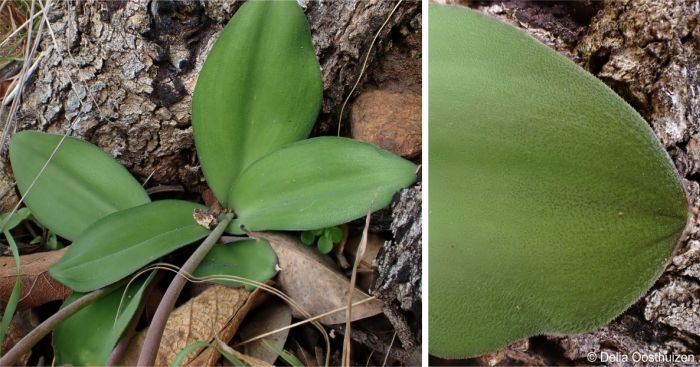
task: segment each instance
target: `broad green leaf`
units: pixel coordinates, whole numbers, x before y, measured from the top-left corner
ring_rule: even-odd
[[[49,270],[52,277],[74,290],[80,292],[88,292],[113,283],[127,276],[147,264],[177,249],[190,244],[206,236],[210,232],[196,223],[193,217],[193,210],[206,208],[201,205],[181,200],[163,200],[116,212],[98,221],[81,234],[73,243],[60,261],[53,265]]]
[[[76,366],[89,365],[104,365],[136,312],[146,289],[153,277],[152,274],[132,283],[127,290],[125,285],[117,288],[107,295],[93,302],[59,324],[53,332],[52,341],[57,365],[72,365]],[[65,301],[61,307],[65,307],[84,295],[84,293],[73,292]]]
[[[254,161],[288,143],[305,138],[312,128],[320,107],[322,92],[320,69],[311,40],[309,28],[304,13],[295,1],[249,1],[242,5],[222,32],[208,56],[198,79],[192,102],[192,121],[196,146],[204,174],[210,187],[221,202],[226,204],[230,187],[242,171]]]
[[[20,208],[10,217],[10,213],[4,213],[0,214],[0,226],[6,222],[4,228],[0,228],[0,232],[7,230],[8,231],[12,230],[20,224],[31,216],[31,211],[27,208]]]
[[[236,211],[238,217],[228,229],[236,233],[242,224],[249,230],[309,230],[342,224],[366,215],[369,209],[377,210],[389,205],[394,193],[414,182],[416,166],[410,162],[370,144],[345,138],[333,137],[319,137],[291,144],[259,160],[247,169],[232,188],[228,205]]]
[[[147,203],[150,199],[145,191],[129,172],[109,155],[97,147],[85,141],[68,136],[64,141],[25,199],[25,203],[36,219],[50,230],[67,239],[73,240],[84,230],[97,220],[116,211]],[[24,195],[61,140],[62,136],[33,131],[23,131],[14,135],[10,142],[10,159],[19,191]]]
[[[236,276],[260,282],[264,282],[275,276],[277,272],[277,257],[274,251],[268,242],[263,239],[259,240],[249,239],[223,245],[216,245],[208,254],[196,270],[193,275],[197,277],[202,277],[218,275],[232,276]],[[243,285],[239,282],[226,280],[216,280],[212,282],[231,287],[240,287]],[[256,287],[246,286],[249,290]]]
[[[445,357],[462,357],[483,354],[521,338],[544,333],[568,334],[590,331],[612,320],[640,297],[659,276],[685,226],[688,212],[686,199],[673,165],[645,121],[608,87],[571,62],[517,29],[463,8],[430,5],[429,158],[429,221],[430,353]]]

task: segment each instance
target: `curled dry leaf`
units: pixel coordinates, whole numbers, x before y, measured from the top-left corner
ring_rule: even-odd
[[[289,326],[292,320],[292,315],[290,307],[284,303],[271,303],[253,312],[247,319],[245,323],[239,331],[238,336],[241,340],[247,340],[268,332]],[[277,354],[267,349],[263,344],[261,339],[245,344],[242,349],[246,355],[253,357],[268,363],[274,363],[278,356]],[[289,334],[289,328],[265,338],[276,345],[282,350]]]
[[[66,298],[71,292],[71,290],[55,280],[48,273],[48,268],[62,257],[67,248],[59,250],[39,253],[21,256],[21,265],[22,283],[21,288],[22,292],[18,309],[21,310],[44,304],[51,301],[62,300]],[[17,274],[13,257],[0,257],[0,301],[5,305],[12,292]]]
[[[160,366],[170,366],[180,351],[188,345],[198,341],[215,342],[215,334],[226,343],[231,339],[250,309],[256,304],[262,295],[261,291],[257,290],[251,294],[243,288],[233,288],[217,285],[213,285],[173,311],[168,319],[158,353],[155,365]],[[213,365],[219,358],[219,353],[212,349],[201,348],[192,352],[182,361],[182,365]],[[147,330],[143,330],[132,340],[120,365],[136,365]]]
[[[252,236],[267,239],[277,254],[281,271],[280,269],[277,281],[281,289],[304,309],[313,316],[325,313],[346,306],[348,289],[350,284],[349,279],[336,269],[335,265],[325,257],[320,255],[316,250],[303,244],[296,238],[285,234],[270,232],[256,232]],[[377,299],[352,307],[352,321],[374,316],[382,312],[383,303]],[[340,311],[318,320],[325,325],[345,323],[345,311]],[[353,299],[353,303],[369,298],[367,294],[355,288]],[[293,315],[298,318],[306,318],[293,309]]]

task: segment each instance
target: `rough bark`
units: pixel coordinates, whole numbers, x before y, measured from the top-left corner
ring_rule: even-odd
[[[149,185],[182,185],[189,192],[201,192],[205,187],[194,149],[190,120],[191,95],[201,66],[217,35],[241,3],[231,1],[177,2],[145,1],[87,1],[57,2],[49,18],[57,43],[46,33],[42,45],[43,61],[26,87],[20,112],[15,120],[14,130],[34,129],[55,132],[67,132],[95,143],[114,156],[142,181],[152,175]],[[324,96],[321,115],[313,133],[323,134],[335,131],[340,106],[356,79],[372,39],[394,6],[392,2],[374,0],[359,2],[330,2],[300,1],[309,19],[313,40],[323,70]],[[406,29],[413,29],[420,18],[420,2],[406,0],[398,8],[380,35],[369,57],[369,66],[358,92],[377,70],[374,64],[379,54],[391,53],[394,43],[400,44]],[[0,183],[0,194],[13,183],[5,157],[1,168],[5,173]],[[6,210],[17,197],[6,197],[1,209]]]
[[[618,93],[646,119],[673,159],[687,192],[693,216],[685,238],[678,244],[673,257],[659,280],[637,303],[611,323],[591,333],[569,336],[542,336],[520,341],[506,348],[472,361],[481,364],[567,365],[587,363],[588,353],[595,353],[599,365],[601,353],[628,355],[630,362],[610,360],[601,364],[614,365],[636,365],[631,360],[635,351],[641,355],[693,355],[695,363],[700,363],[700,223],[698,217],[700,206],[700,67],[700,1],[694,0],[636,0],[599,3],[587,1],[577,2],[465,2],[465,4],[519,27],[591,72]]]

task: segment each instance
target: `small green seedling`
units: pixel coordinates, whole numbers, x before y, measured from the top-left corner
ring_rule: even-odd
[[[294,1],[254,1],[243,4],[220,35],[201,70],[192,100],[192,123],[197,151],[206,181],[225,209],[219,220],[226,223],[232,211],[236,216],[226,230],[235,235],[264,230],[304,231],[335,226],[366,215],[369,208],[379,209],[389,204],[394,193],[414,182],[416,166],[410,162],[370,144],[339,137],[318,137],[305,140],[315,122],[322,98],[321,73],[304,13]],[[29,131],[14,134],[10,146],[10,157],[18,188],[25,197],[25,202],[40,223],[72,243],[63,258],[51,267],[50,275],[77,292],[88,292],[122,282],[143,267],[176,250],[211,236],[213,229],[199,224],[192,216],[208,210],[197,203],[179,200],[151,201],[146,192],[124,167],[96,146],[75,138]],[[57,364],[104,364],[126,326],[149,283],[150,277],[129,288],[128,303],[119,305],[126,288],[122,285],[60,324],[53,339]],[[194,273],[200,276],[223,274],[264,281],[275,275],[277,258],[266,240],[247,240],[213,248]],[[337,235],[330,229],[321,246],[325,250]]]
[[[661,273],[685,227],[688,214],[686,198],[673,163],[643,118],[604,84],[567,59],[517,29],[462,7],[430,5],[429,106],[430,229],[429,234],[429,351],[438,356],[456,358],[485,354],[521,338],[546,333],[567,334],[591,331],[615,318],[643,295]]]
[[[332,251],[334,245],[340,243],[343,237],[343,232],[338,226],[331,227],[315,230],[302,232],[300,236],[302,242],[307,245],[310,246],[316,243],[320,253],[327,254]]]

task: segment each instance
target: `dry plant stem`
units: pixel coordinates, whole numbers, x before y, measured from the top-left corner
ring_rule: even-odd
[[[343,342],[342,360],[342,364],[349,367],[351,364],[350,352],[351,344],[351,327],[352,305],[352,299],[354,292],[356,281],[358,264],[363,257],[366,250],[368,231],[371,218],[371,209],[367,214],[364,228],[362,234],[361,240],[359,244],[352,270],[348,295],[346,314],[346,324],[345,322],[346,332]],[[376,198],[376,192],[372,202],[373,203]]]
[[[193,273],[196,268],[202,261],[207,254],[217,242],[233,217],[233,213],[226,213],[221,221],[211,233],[194,252],[180,269],[170,284],[157,309],[146,335],[137,364],[139,366],[150,366],[154,365],[157,354],[167,320],[182,290],[188,281],[185,275]]]
[[[65,307],[58,311],[35,328],[23,338],[0,359],[0,366],[12,366],[21,356],[30,351],[32,347],[53,330],[57,325],[94,301],[107,294],[113,290],[113,287],[99,289],[87,294]]]

